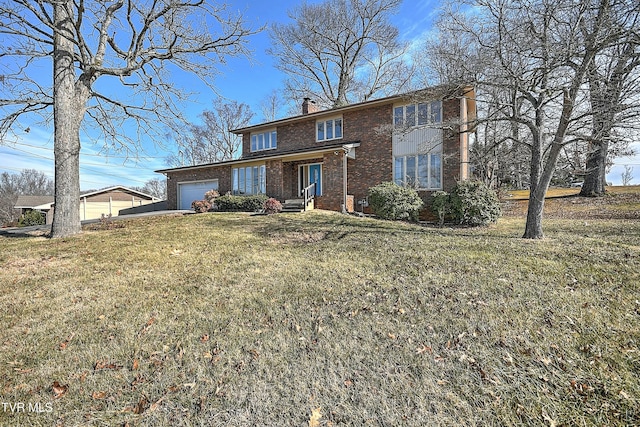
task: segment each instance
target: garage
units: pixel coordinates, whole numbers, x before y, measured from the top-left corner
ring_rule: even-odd
[[[202,200],[206,192],[210,190],[218,190],[218,180],[209,180],[205,181],[201,181],[181,183],[178,184],[178,191],[179,209],[191,209],[191,205],[194,200]]]

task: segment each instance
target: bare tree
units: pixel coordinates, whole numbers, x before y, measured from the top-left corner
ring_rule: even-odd
[[[627,186],[631,185],[631,182],[633,178],[633,167],[628,166],[630,165],[625,165],[624,167],[624,171],[621,175],[622,184],[623,186]]]
[[[166,200],[167,196],[167,192],[166,179],[155,178],[148,180],[145,184],[141,189],[141,191],[162,200]]]
[[[355,101],[364,101],[381,93],[396,92],[408,85],[412,72],[402,59],[407,47],[398,41],[398,30],[389,21],[389,17],[398,10],[401,0],[327,0],[319,4],[302,4],[288,13],[293,23],[273,25],[270,33],[273,46],[269,51],[277,60],[277,67],[289,76],[286,85],[291,98],[300,100],[305,97],[314,97],[319,104],[328,107],[336,107]]]
[[[260,109],[263,117],[263,121],[268,122],[276,120],[279,117],[281,108],[284,103],[280,94],[275,88],[268,94],[264,97],[260,103]]]
[[[187,132],[181,132],[177,134],[176,141],[179,148],[179,153],[168,158],[168,163],[173,166],[193,165],[211,163],[238,158],[242,144],[242,138],[230,131],[247,126],[254,115],[247,104],[235,101],[225,102],[219,99],[214,102],[213,110],[205,110],[200,116],[203,124],[189,124]]]
[[[0,225],[17,220],[18,214],[14,208],[18,195],[44,196],[52,196],[54,193],[54,184],[53,180],[43,173],[33,169],[26,169],[17,174],[11,174],[7,172],[0,173]]]
[[[439,22],[442,38],[449,34],[460,34],[474,45],[466,50],[471,56],[463,60],[457,59],[457,64],[465,71],[453,73],[452,80],[464,79],[477,85],[480,92],[486,93],[494,108],[486,120],[507,123],[511,131],[505,138],[516,143],[525,145],[530,152],[529,171],[530,196],[524,238],[543,238],[542,219],[545,194],[554,175],[558,161],[565,147],[576,140],[571,137],[584,123],[586,114],[578,107],[586,98],[584,82],[597,54],[620,41],[622,32],[619,26],[612,24],[611,13],[625,16],[624,11],[636,6],[625,0],[592,0],[577,2],[569,0],[548,1],[498,0],[459,1],[459,8],[449,10]],[[467,17],[464,12],[469,5],[472,11]]]
[[[225,6],[202,0],[9,0],[0,4],[0,33],[3,37],[0,55],[4,60],[0,90],[0,135],[24,125],[16,122],[33,120],[33,113],[39,113],[45,121],[50,120],[53,109],[56,208],[52,228],[52,237],[62,237],[80,232],[79,201],[79,171],[80,131],[85,128],[108,148],[135,153],[144,135],[154,136],[163,131],[162,123],[170,124],[182,119],[178,104],[188,96],[171,78],[173,69],[194,73],[206,83],[211,84],[218,64],[224,62],[225,57],[246,54],[245,41],[252,31],[246,28],[241,16],[228,15]],[[53,74],[43,75],[42,69],[52,70]],[[137,126],[127,133],[127,124]]]
[[[585,196],[602,196],[605,192],[607,168],[610,164],[612,157],[629,154],[628,141],[622,134],[637,126],[640,113],[637,96],[640,92],[640,34],[637,29],[640,24],[640,4],[636,4],[635,9],[621,11],[625,16],[613,15],[611,19],[625,31],[619,42],[599,53],[591,65],[587,76],[592,114],[591,133],[587,139],[589,144],[587,154],[585,179],[579,195]]]

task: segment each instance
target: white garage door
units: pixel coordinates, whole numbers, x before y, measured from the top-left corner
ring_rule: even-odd
[[[210,190],[218,190],[218,180],[210,180],[208,181],[182,183],[178,184],[179,209],[191,209],[191,203],[195,200],[200,200],[204,199],[204,194]]]

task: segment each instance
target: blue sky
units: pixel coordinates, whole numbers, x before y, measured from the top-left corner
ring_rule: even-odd
[[[95,189],[114,185],[141,186],[150,179],[164,177],[152,171],[167,167],[165,159],[176,151],[175,147],[165,143],[162,147],[147,141],[143,141],[144,152],[140,152],[137,158],[126,158],[119,154],[107,155],[89,141],[82,140],[80,176],[82,190]],[[276,70],[272,58],[265,53],[270,43],[268,35],[266,31],[250,37],[248,46],[252,53],[251,61],[241,58],[231,58],[214,83],[220,96],[248,104],[255,113],[254,121],[261,120],[260,103],[272,90],[281,88],[284,77],[280,71]],[[53,178],[53,135],[51,129],[31,128],[30,132],[10,141],[4,141],[0,146],[0,172],[18,173],[23,169],[37,169]],[[436,9],[441,3],[436,0],[405,0],[398,14],[393,17],[393,22],[400,30],[402,40],[418,42],[431,30],[431,24]],[[277,22],[288,22],[287,11],[301,2],[290,0],[282,0],[270,2],[259,2],[247,0],[230,1],[231,9],[241,12],[251,26],[255,28]],[[185,108],[189,119],[198,122],[198,116],[203,110],[211,108],[211,102],[217,95],[193,76],[184,76],[178,84],[189,85],[189,89],[197,94]],[[620,182],[625,163],[635,168],[633,184],[640,184],[640,156],[618,159],[607,179],[615,184]]]

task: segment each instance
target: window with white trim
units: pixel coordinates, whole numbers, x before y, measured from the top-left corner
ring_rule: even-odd
[[[343,124],[342,117],[335,117],[330,119],[316,122],[316,139],[318,142],[336,139],[341,139],[343,136]]]
[[[251,133],[251,152],[273,149],[277,148],[277,133],[275,129],[269,131],[258,133]]]
[[[394,157],[394,180],[398,185],[409,186],[417,189],[428,190],[437,190],[442,188],[442,156],[440,152],[432,152],[423,154],[400,156]]]
[[[393,115],[394,125],[395,128],[409,128],[417,126],[421,126],[440,123],[442,122],[442,102],[438,100],[430,102],[409,104],[395,107]]]
[[[235,195],[243,195],[266,194],[266,168],[264,164],[254,166],[240,167],[232,169],[232,193]]]

